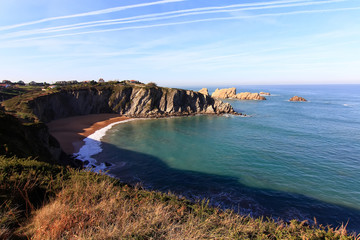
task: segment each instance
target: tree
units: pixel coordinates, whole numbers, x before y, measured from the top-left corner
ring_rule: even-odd
[[[92,85],[96,85],[98,83],[94,80],[91,80],[89,83]]]
[[[11,84],[13,83],[9,80],[3,80],[2,83],[5,84]]]

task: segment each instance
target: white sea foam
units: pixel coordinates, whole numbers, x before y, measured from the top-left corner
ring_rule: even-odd
[[[84,145],[80,148],[79,152],[74,154],[75,157],[83,162],[88,161],[88,164],[85,165],[85,167],[91,168],[96,172],[103,171],[106,167],[105,163],[98,164],[96,160],[97,159],[95,159],[91,157],[99,153],[103,150],[101,146],[101,140],[105,135],[107,131],[111,129],[115,125],[132,121],[137,119],[127,119],[129,120],[125,120],[117,122],[112,123],[103,128],[100,129],[96,131],[83,140],[84,141]]]

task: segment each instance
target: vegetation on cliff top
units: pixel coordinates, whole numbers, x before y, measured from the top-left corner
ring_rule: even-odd
[[[159,87],[154,83],[145,84],[131,83],[101,83],[96,85],[84,84],[67,85],[57,88],[23,94],[3,102],[2,104],[7,112],[27,122],[48,122],[57,119],[80,115],[104,113],[117,113],[131,117],[160,117],[179,116],[199,114],[237,114],[229,103],[224,103],[218,100],[213,99],[200,93],[189,90],[176,89]]]
[[[85,83],[73,84],[69,85],[57,86],[52,89],[49,88],[42,90],[38,87],[27,87],[27,91],[19,92],[17,94],[13,94],[11,98],[4,101],[1,104],[5,109],[7,113],[9,113],[26,122],[39,122],[39,119],[34,115],[33,110],[30,105],[34,100],[34,99],[43,97],[64,91],[78,91],[82,90],[95,91],[102,91],[109,90],[114,92],[126,89],[135,88],[140,88],[149,89],[154,88],[161,89],[165,91],[169,91],[169,88],[159,87],[154,83],[143,84],[133,83],[128,81],[116,82],[110,82],[103,83]]]
[[[356,239],[348,234],[344,228],[335,229],[319,226],[307,226],[306,222],[299,222],[294,220],[289,223],[275,221],[271,219],[254,218],[238,215],[230,211],[224,211],[208,206],[206,201],[193,203],[185,199],[169,194],[146,190],[121,183],[117,180],[108,176],[83,170],[75,170],[37,161],[32,159],[25,159],[0,157],[0,194],[2,203],[0,214],[0,238],[15,238],[19,237],[35,239],[184,239],[305,239]]]

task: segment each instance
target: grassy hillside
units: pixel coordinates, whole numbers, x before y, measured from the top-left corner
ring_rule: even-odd
[[[312,227],[303,222],[293,221],[289,223],[279,222],[269,219],[256,219],[209,207],[205,201],[193,203],[183,198],[179,198],[173,195],[143,189],[126,185],[111,177],[82,170],[76,170],[39,162],[32,159],[25,159],[0,157],[0,194],[2,203],[0,214],[0,238],[11,238],[51,239],[216,239],[356,239],[348,234],[342,227],[336,230],[319,226]]]
[[[19,95],[26,93],[30,91],[34,91],[34,88],[28,87],[19,87],[15,88],[0,88],[0,101],[3,101]]]

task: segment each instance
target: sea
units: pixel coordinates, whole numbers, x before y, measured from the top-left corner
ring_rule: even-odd
[[[360,85],[292,85],[248,86],[235,86],[238,92],[270,92],[272,96],[266,96],[267,101],[251,101],[227,100],[237,112],[245,113],[247,117],[230,115],[216,116],[204,115],[158,119],[142,119],[113,124],[89,137],[83,149],[79,152],[83,160],[89,160],[92,164],[125,182],[140,185],[147,189],[169,192],[197,201],[204,199],[212,206],[233,210],[238,213],[255,217],[263,216],[285,221],[295,219],[313,224],[329,225],[336,227],[346,224],[348,230],[360,233]],[[296,95],[306,98],[308,102],[290,102],[289,99]],[[209,93],[213,92],[216,88],[209,87]],[[196,91],[201,88],[188,87]]]

